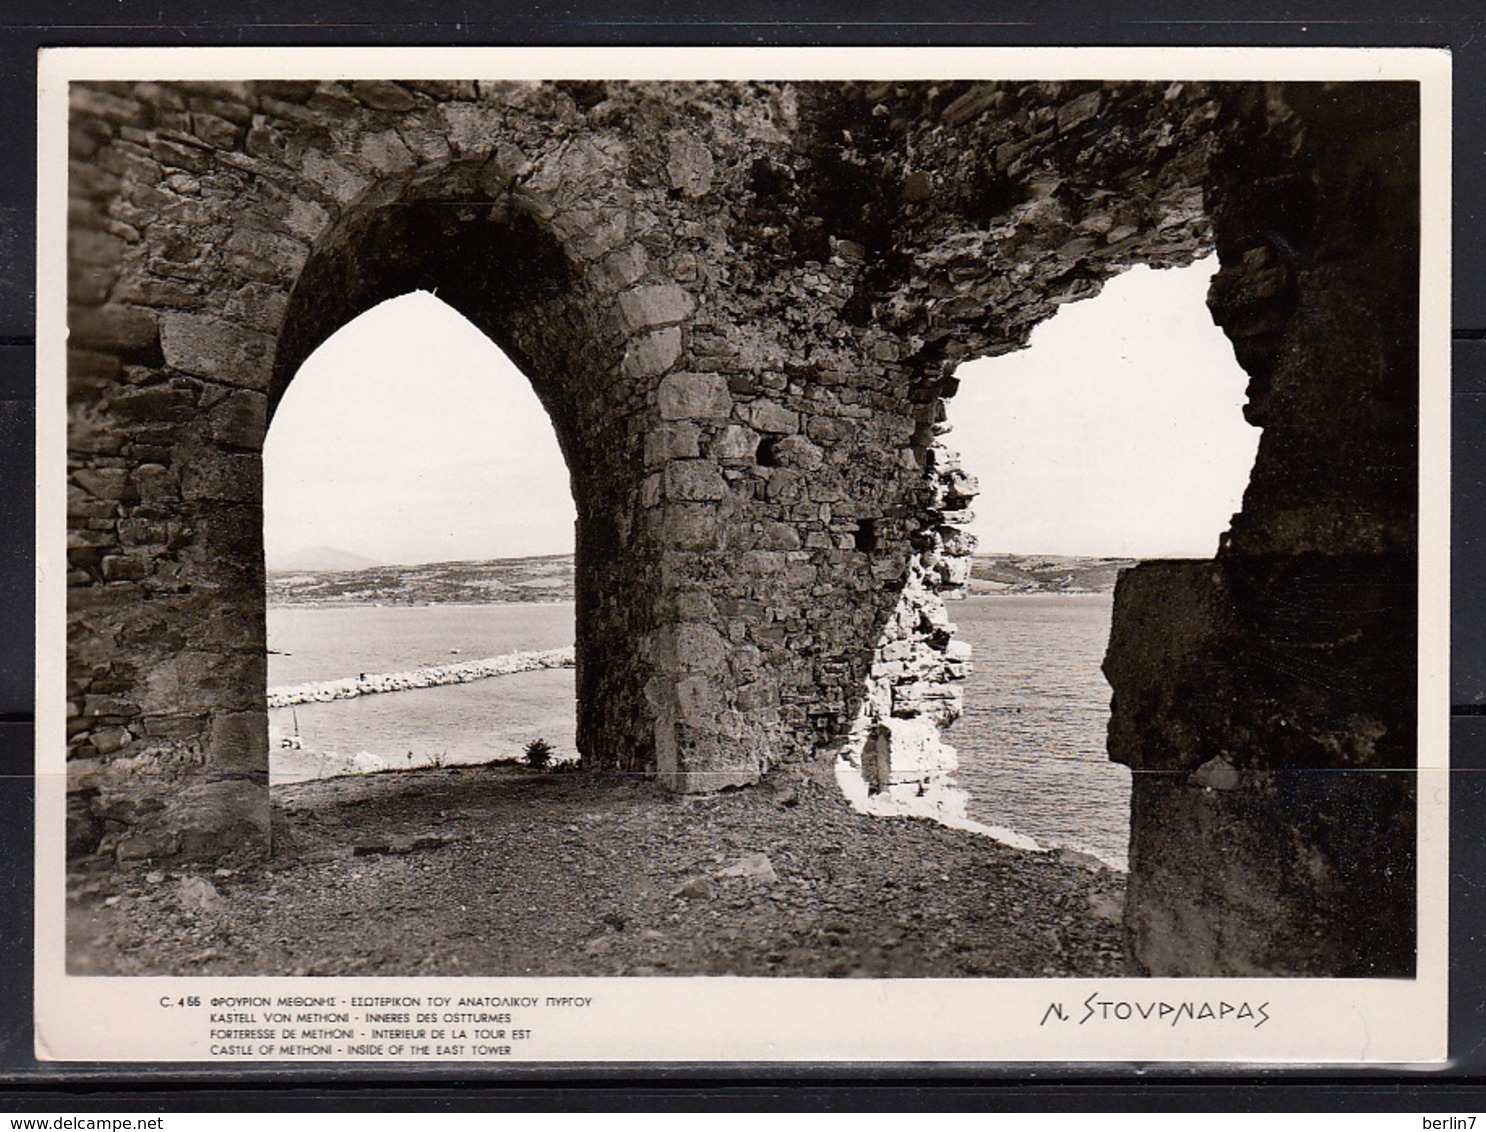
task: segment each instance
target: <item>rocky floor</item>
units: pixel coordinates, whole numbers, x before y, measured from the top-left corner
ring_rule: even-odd
[[[1125,877],[1071,854],[1027,852],[918,819],[874,818],[852,812],[831,782],[807,777],[709,796],[678,797],[645,780],[490,765],[339,778],[276,788],[275,855],[266,865],[74,874],[69,903],[70,971],[79,974],[274,975],[765,975],[805,977],[1110,976],[1127,971],[1120,919]]]

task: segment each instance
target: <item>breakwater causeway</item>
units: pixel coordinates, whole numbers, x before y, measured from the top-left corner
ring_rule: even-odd
[[[322,703],[393,692],[468,683],[488,678],[548,668],[570,668],[575,666],[575,649],[570,646],[549,650],[521,651],[485,658],[434,666],[425,666],[395,673],[364,673],[356,676],[270,688],[267,693],[267,706],[271,709],[310,703]]]

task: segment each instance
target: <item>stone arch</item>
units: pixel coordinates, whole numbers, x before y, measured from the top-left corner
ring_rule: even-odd
[[[565,460],[578,513],[575,531],[578,743],[591,765],[637,765],[644,756],[628,753],[616,730],[626,704],[640,701],[643,685],[626,690],[622,680],[636,675],[636,666],[607,664],[606,658],[624,655],[633,624],[644,624],[644,592],[635,588],[618,517],[632,515],[640,489],[631,469],[639,463],[627,421],[605,419],[593,391],[607,388],[607,375],[622,356],[623,333],[603,313],[606,304],[548,227],[525,212],[461,190],[457,171],[419,185],[414,196],[345,216],[307,261],[290,296],[269,393],[270,416],[304,358],[338,327],[387,298],[421,289],[435,294],[490,338],[530,381],[551,422]],[[604,596],[626,591],[631,599],[623,608]]]
[[[936,434],[959,359],[1020,348],[1034,323],[1132,263],[1183,263],[1215,245],[1223,265],[1211,304],[1253,380],[1250,414],[1266,431],[1242,516],[1215,563],[1149,563],[1122,581],[1107,668],[1117,693],[1110,749],[1138,771],[1129,922],[1138,958],[1152,973],[1404,973],[1412,960],[1412,787],[1412,740],[1412,704],[1385,694],[1412,667],[1417,431],[1417,91],[1411,84],[943,83],[874,84],[327,82],[77,84],[73,90],[70,277],[69,728],[76,851],[125,859],[207,855],[266,839],[261,657],[247,594],[262,596],[257,458],[276,382],[349,312],[389,287],[432,278],[534,378],[579,475],[580,627],[591,647],[579,675],[585,758],[692,790],[751,782],[781,765],[813,770],[839,752],[870,693],[879,645],[905,599],[930,609],[968,551],[946,519],[974,494]],[[949,637],[920,615],[894,637],[926,684],[950,686],[955,658]],[[530,256],[530,275],[503,270],[510,249]]]
[[[654,713],[647,696],[657,586],[653,556],[633,549],[650,537],[641,504],[646,419],[655,409],[642,387],[675,361],[690,299],[638,245],[618,246],[630,231],[628,148],[608,139],[569,138],[552,146],[573,103],[537,86],[518,87],[510,100],[477,105],[472,85],[448,84],[429,93],[384,83],[357,86],[361,119],[326,128],[314,84],[122,85],[78,90],[75,135],[112,135],[101,161],[76,166],[73,191],[88,218],[74,235],[73,385],[75,449],[108,468],[82,474],[72,489],[97,512],[128,510],[127,532],[74,532],[72,620],[81,625],[96,605],[123,632],[86,637],[70,671],[78,699],[76,797],[95,800],[74,825],[83,846],[100,836],[121,858],[218,855],[224,829],[248,845],[266,843],[266,728],[250,689],[262,687],[261,445],[272,411],[301,360],[337,327],[382,299],[426,285],[494,339],[533,380],[569,461],[578,508],[579,743],[601,767],[653,769]],[[145,809],[117,807],[118,793],[154,795]],[[116,219],[127,211],[143,231]]]

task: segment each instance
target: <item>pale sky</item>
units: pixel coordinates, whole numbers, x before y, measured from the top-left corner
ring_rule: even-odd
[[[954,429],[947,439],[982,485],[973,528],[984,551],[1137,556],[1210,556],[1240,501],[1260,434],[1240,417],[1246,378],[1203,304],[1208,279],[1217,264],[1211,260],[1180,270],[1133,269],[1107,284],[1098,297],[1069,305],[1034,331],[1028,350],[961,366],[962,387],[948,409]],[[574,514],[568,475],[550,423],[528,382],[493,343],[444,303],[421,291],[386,302],[342,328],[306,361],[280,404],[265,446],[265,543],[269,564],[307,548],[328,547],[389,564],[571,552]]]
[[[379,563],[412,563],[572,552],[575,514],[566,466],[549,419],[527,380],[488,338],[445,303],[420,291],[383,303],[344,326],[308,358],[290,385],[271,424],[265,448],[265,550],[269,562],[307,548],[328,547],[368,557]]]
[[[981,551],[1141,557],[1210,557],[1241,503],[1261,433],[1242,418],[1247,378],[1204,304],[1208,281],[1218,265],[1213,256],[1187,268],[1160,271],[1138,266],[1113,279],[1093,298],[1069,304],[1033,331],[1028,348],[1015,353],[966,363],[956,371],[962,385],[947,409],[953,429],[945,441],[961,453],[963,467],[981,482],[972,525]]]

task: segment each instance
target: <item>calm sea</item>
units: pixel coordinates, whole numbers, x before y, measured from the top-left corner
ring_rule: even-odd
[[[1098,669],[1109,633],[1111,596],[1033,594],[972,597],[950,605],[959,636],[973,645],[975,672],[965,685],[965,712],[947,736],[961,756],[957,782],[971,793],[970,817],[1017,830],[1048,846],[1068,844],[1124,868],[1128,835],[1129,773],[1103,755],[1110,692]],[[270,711],[270,737],[275,753],[275,781],[288,781],[353,770],[518,757],[531,739],[545,738],[561,756],[574,757],[573,670],[561,669]],[[268,613],[270,686],[406,669],[521,650],[558,648],[573,642],[573,606],[559,603],[474,606],[271,608]],[[281,745],[297,729],[303,749],[295,752]]]
[[[972,645],[974,671],[964,686],[964,713],[946,735],[959,754],[958,783],[971,794],[969,816],[984,823],[1006,826],[1031,836],[1045,846],[1062,845],[1087,851],[1123,869],[1127,864],[1131,772],[1107,759],[1105,747],[1111,692],[1099,668],[1110,636],[1112,594],[1041,594],[970,597],[948,607],[959,637]]]

